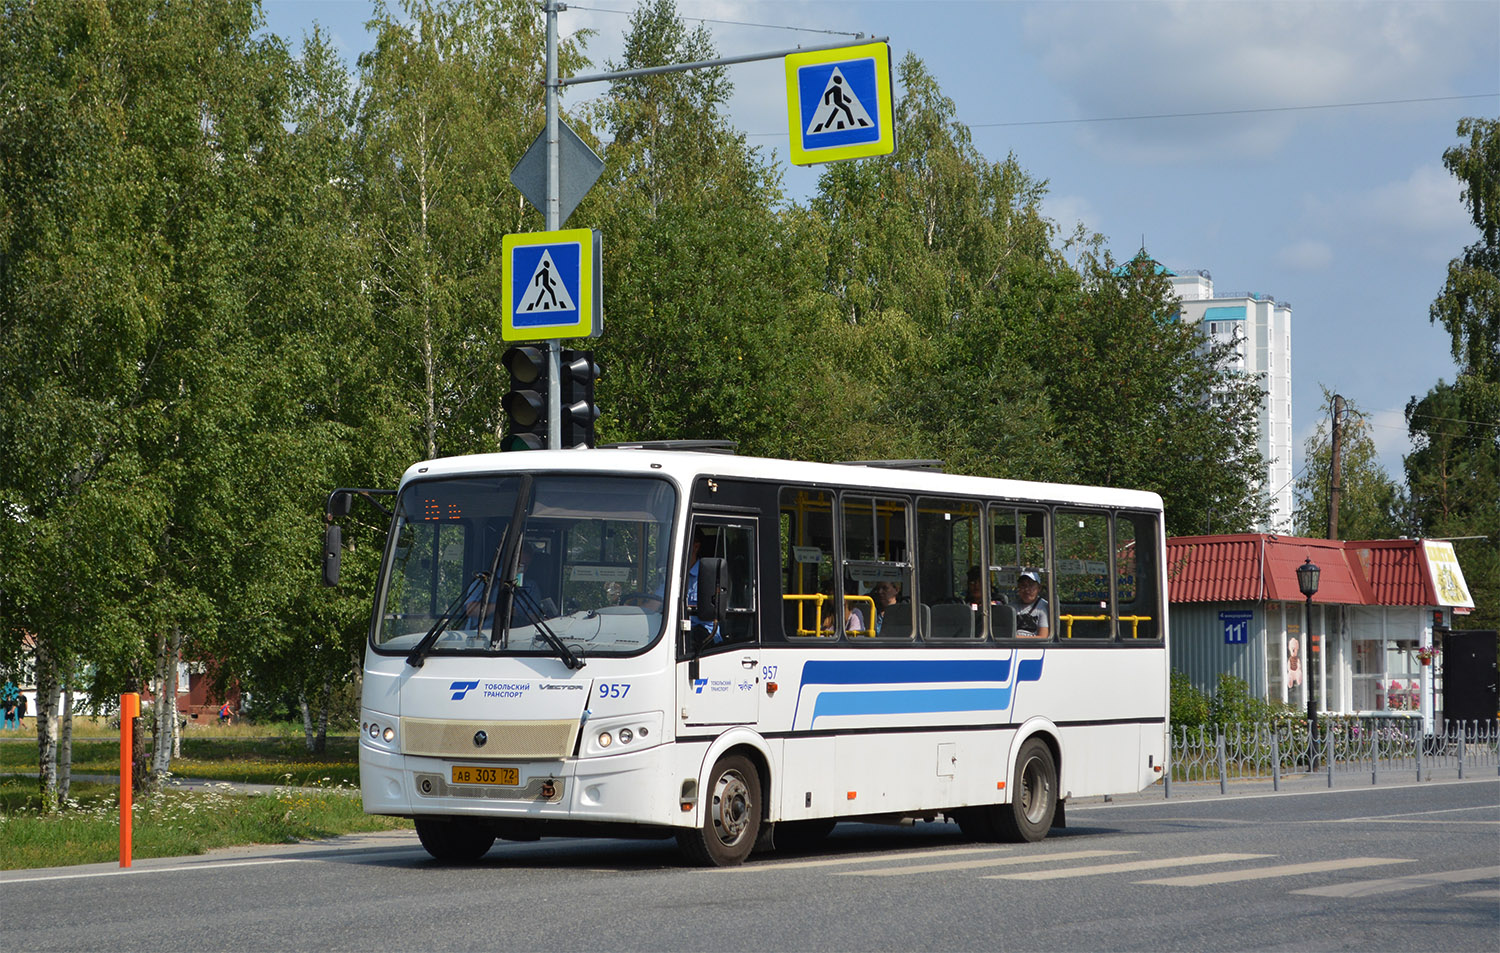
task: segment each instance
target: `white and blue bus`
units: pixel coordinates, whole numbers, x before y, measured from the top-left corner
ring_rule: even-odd
[[[360,763],[365,811],[413,819],[425,849],[446,861],[475,861],[501,839],[533,840],[543,836],[675,836],[692,862],[737,865],[757,847],[808,843],[843,821],[951,820],[974,839],[1035,841],[1062,822],[1067,798],[1139,791],[1162,776],[1169,692],[1162,505],[1153,493],[960,476],[913,467],[804,463],[680,449],[667,443],[626,448],[510,453],[438,459],[412,466],[401,480],[379,579],[363,674]],[[329,513],[348,512],[348,491],[335,491]]]

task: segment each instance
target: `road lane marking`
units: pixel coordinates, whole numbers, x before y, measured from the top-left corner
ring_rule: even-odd
[[[876,863],[902,859],[918,859],[937,856],[948,857],[979,853],[1003,853],[1007,848],[985,847],[935,851],[906,851],[864,856],[843,857],[817,860],[757,863],[717,869],[724,872],[736,872],[816,868],[830,866]]]
[[[1327,872],[1365,867],[1411,863],[1411,859],[1358,857],[1339,860],[1333,860],[1224,872],[1140,881],[1136,883],[1184,886],[1201,886],[1306,874]]]
[[[1460,898],[1478,898],[1485,899],[1500,900],[1500,889],[1490,889],[1459,894],[1455,895]]]
[[[304,858],[287,858],[285,859],[271,859],[188,864],[166,867],[134,867],[84,873],[63,874],[0,880],[0,885],[79,879],[178,872],[193,872],[210,869],[304,862]]]
[[[1104,874],[1157,869],[1169,867],[1263,859],[1276,856],[1263,854],[1220,853],[1195,856],[1178,857],[1064,868],[1056,870],[1038,871],[1015,874],[990,875],[981,879],[1049,880]]]
[[[1434,810],[1426,810],[1415,812],[1381,815],[1358,818],[1347,818],[1342,820],[1385,820],[1390,819],[1419,817],[1432,815],[1482,810],[1489,811],[1497,810],[1494,805],[1474,805],[1448,809]]]
[[[838,876],[865,876],[884,877],[936,872],[973,869],[984,867],[1040,863],[1056,860],[1065,860],[1131,854],[1135,851],[1093,850],[1083,850],[1060,853],[1013,855],[975,860],[891,867],[883,870],[839,872]]]
[[[1364,897],[1449,883],[1458,883],[1496,878],[1500,878],[1500,865],[1459,870],[1329,885],[1290,891],[1296,894],[1348,898]]]

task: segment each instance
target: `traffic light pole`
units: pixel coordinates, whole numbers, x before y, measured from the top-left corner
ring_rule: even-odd
[[[847,46],[847,41],[819,46],[803,47],[710,60],[579,76],[559,81],[557,61],[557,13],[568,8],[559,0],[542,0],[546,19],[546,87],[547,189],[545,214],[546,230],[552,232],[561,229],[561,184],[559,114],[559,94],[562,86],[640,76],[653,75],[786,57],[791,54],[837,49]],[[562,447],[561,343],[555,339],[547,342],[548,391],[547,398],[547,416],[548,448]],[[864,34],[854,33],[853,37],[863,41]],[[874,42],[885,42],[887,38],[879,37]]]
[[[546,68],[547,74],[545,103],[547,144],[547,194],[545,218],[547,231],[554,232],[561,229],[559,99],[557,52],[557,12],[567,7],[556,0],[546,0]],[[562,447],[561,390],[561,342],[554,339],[547,342],[548,389],[547,394],[547,416],[548,448]]]

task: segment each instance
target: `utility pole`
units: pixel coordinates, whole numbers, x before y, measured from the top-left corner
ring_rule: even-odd
[[[1328,527],[1328,539],[1339,539],[1339,514],[1342,487],[1341,468],[1342,419],[1344,408],[1344,399],[1335,393],[1333,400],[1331,443],[1330,480]]]

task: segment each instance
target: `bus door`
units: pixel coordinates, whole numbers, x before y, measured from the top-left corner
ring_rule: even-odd
[[[679,706],[683,726],[756,723],[761,686],[757,577],[757,522],[753,517],[695,516],[689,538],[688,573],[683,589],[683,607],[679,617]],[[706,584],[717,574],[717,619],[706,618],[716,613],[707,605],[712,596]],[[713,560],[700,565],[708,567],[700,581],[699,559]]]

